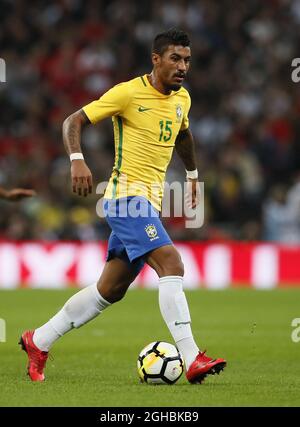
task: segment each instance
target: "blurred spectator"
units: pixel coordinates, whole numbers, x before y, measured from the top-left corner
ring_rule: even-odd
[[[70,185],[69,162],[63,147],[61,133],[62,122],[69,114],[99,96],[113,85],[151,70],[150,47],[154,35],[171,26],[181,27],[189,33],[192,43],[192,66],[186,84],[192,96],[191,127],[196,139],[200,179],[205,182],[205,225],[199,230],[185,230],[183,220],[171,218],[167,221],[171,237],[178,239],[263,239],[300,242],[299,203],[300,183],[288,188],[296,172],[300,170],[300,89],[291,80],[291,60],[298,55],[300,12],[300,0],[249,0],[242,2],[235,0],[153,0],[119,0],[105,1],[61,0],[33,2],[2,0],[0,11],[0,51],[7,64],[7,83],[0,84],[1,119],[0,124],[0,185],[36,188],[39,198],[13,207],[1,204],[0,237],[15,239],[107,239],[110,229],[96,214],[96,204],[100,196],[96,195],[84,200],[72,196]],[[113,163],[114,147],[110,119],[97,126],[86,128],[83,135],[83,148],[96,182],[108,180]],[[184,169],[175,154],[170,166],[170,176],[184,180]]]
[[[300,184],[298,183],[296,187],[288,191],[286,187],[278,184],[272,187],[270,191],[270,195],[264,205],[263,221],[264,223],[264,238],[267,240],[285,243],[299,243],[300,239],[300,205],[299,201],[300,191]]]

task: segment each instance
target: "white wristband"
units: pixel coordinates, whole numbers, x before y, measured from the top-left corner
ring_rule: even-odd
[[[70,161],[77,160],[84,160],[84,157],[82,153],[72,153],[70,156]]]
[[[198,170],[196,169],[192,171],[187,171],[186,169],[186,177],[189,179],[197,179],[198,177]]]

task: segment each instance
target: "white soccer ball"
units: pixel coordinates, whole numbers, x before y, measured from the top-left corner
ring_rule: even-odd
[[[137,363],[139,378],[140,376],[141,381],[150,384],[174,384],[181,376],[184,370],[184,362],[177,348],[172,344],[160,341],[150,343],[150,344],[143,348],[139,355]]]

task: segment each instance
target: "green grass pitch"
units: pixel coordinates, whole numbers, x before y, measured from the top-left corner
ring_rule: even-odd
[[[227,358],[228,366],[219,376],[209,376],[202,385],[190,385],[183,375],[174,386],[153,386],[140,383],[137,375],[136,360],[139,352],[146,344],[156,340],[173,341],[160,315],[156,291],[134,290],[129,292],[124,300],[114,305],[87,325],[66,335],[52,349],[54,360],[47,363],[45,383],[31,383],[26,374],[27,355],[19,349],[17,343],[22,330],[39,326],[50,318],[76,290],[53,291],[45,290],[0,291],[0,318],[5,319],[7,327],[7,342],[0,344],[0,406],[121,406],[126,407],[149,406],[195,407],[208,406],[300,406],[300,343],[294,343],[291,338],[292,328],[291,323],[294,318],[300,317],[300,289],[262,291],[229,289],[224,291],[199,290],[186,292],[190,307],[194,335],[201,349],[207,349],[208,355]]]

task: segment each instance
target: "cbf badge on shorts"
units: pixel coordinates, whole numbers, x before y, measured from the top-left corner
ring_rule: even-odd
[[[159,238],[156,227],[152,224],[148,224],[145,229],[146,232],[151,241],[155,240]]]

